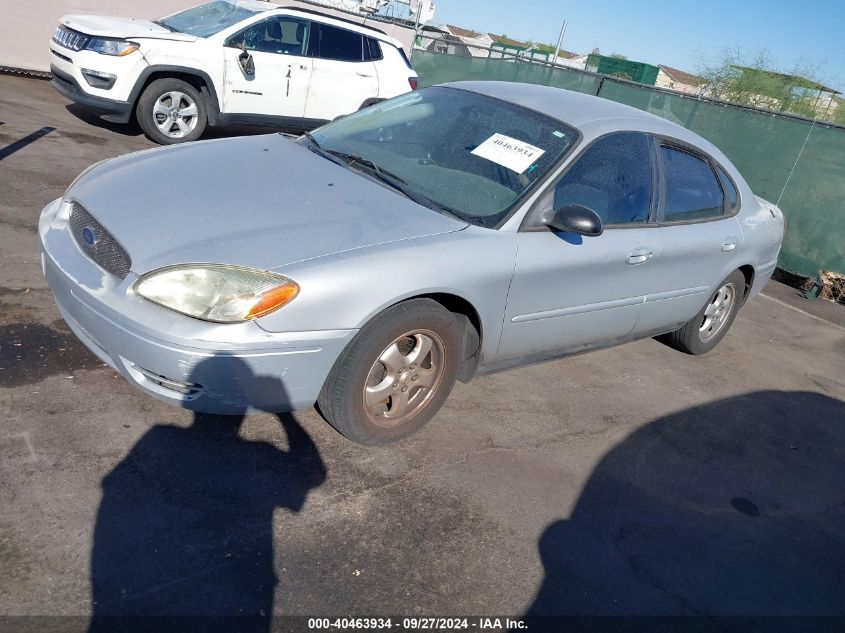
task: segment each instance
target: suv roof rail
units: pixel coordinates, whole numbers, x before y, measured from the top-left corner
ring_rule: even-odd
[[[330,14],[313,9],[287,5],[281,5],[277,8],[283,9],[287,9],[315,15],[344,22],[355,26],[362,27],[389,37],[385,31],[376,28],[363,23],[357,22],[351,19]]]

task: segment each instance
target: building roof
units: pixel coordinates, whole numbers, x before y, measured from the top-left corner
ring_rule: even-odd
[[[569,59],[573,59],[585,56],[580,54],[565,50],[561,49],[557,56]]]
[[[476,38],[482,35],[482,34],[474,31],[455,26],[450,24],[446,24],[445,27],[449,29],[453,35],[460,37]]]
[[[492,33],[488,33],[489,37],[492,39],[495,44],[498,44],[512,47],[525,48],[527,47],[527,43],[521,41],[515,40],[504,35],[497,35]]]
[[[706,83],[706,80],[696,75],[689,73],[661,64],[657,66],[674,81],[686,85],[698,86]]]
[[[535,46],[534,45],[534,49],[539,50],[545,53],[548,53],[553,56],[557,47],[545,44],[539,44]],[[572,59],[583,56],[573,52],[560,49],[559,53],[559,57],[568,59]]]

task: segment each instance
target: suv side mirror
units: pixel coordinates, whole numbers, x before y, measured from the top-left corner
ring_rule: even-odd
[[[247,50],[245,43],[242,41],[240,47],[242,51],[238,57],[238,62],[242,70],[246,75],[251,76],[255,74],[254,60],[251,55]]]
[[[568,232],[586,236],[600,236],[603,232],[603,226],[602,221],[598,213],[587,207],[576,204],[570,204],[549,213],[542,219],[544,224],[555,231]]]

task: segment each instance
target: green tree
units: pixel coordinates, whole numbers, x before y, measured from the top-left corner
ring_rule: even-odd
[[[738,47],[724,50],[715,63],[709,64],[701,62],[698,73],[707,83],[707,94],[711,97],[753,107],[785,112],[811,118],[823,117],[825,108],[819,104],[827,101],[819,98],[818,68],[805,63],[799,63],[789,72],[778,70],[769,53],[764,48],[751,57]]]

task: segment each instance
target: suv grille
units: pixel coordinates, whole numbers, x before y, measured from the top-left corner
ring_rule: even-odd
[[[70,227],[75,240],[85,254],[99,266],[108,272],[122,279],[126,277],[131,267],[131,260],[127,252],[107,230],[81,205],[77,202],[72,202],[72,207],[70,215]]]
[[[63,47],[74,51],[78,51],[86,47],[89,41],[89,36],[64,26],[59,26],[52,37],[52,41]]]

